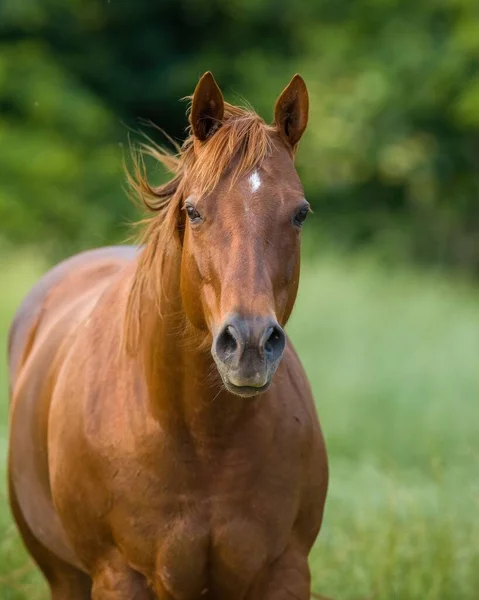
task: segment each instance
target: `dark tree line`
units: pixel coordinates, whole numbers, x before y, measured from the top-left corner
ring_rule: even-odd
[[[348,248],[371,245],[387,257],[453,265],[477,271],[479,266],[479,179],[477,172],[479,113],[479,16],[475,3],[465,0],[430,0],[421,3],[410,0],[299,0],[295,2],[264,0],[223,1],[215,0],[60,0],[26,1],[4,0],[0,5],[0,217],[2,236],[16,243],[39,243],[58,253],[123,238],[126,223],[134,213],[123,191],[122,156],[126,152],[129,128],[137,129],[141,120],[152,120],[180,140],[186,124],[184,103],[177,101],[191,92],[201,72],[212,70],[229,100],[247,99],[267,119],[271,118],[274,100],[294,72],[301,71],[311,92],[311,122],[297,161],[309,198],[317,212],[312,222],[318,247],[329,242]]]

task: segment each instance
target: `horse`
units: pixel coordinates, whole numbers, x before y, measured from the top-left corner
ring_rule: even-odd
[[[148,209],[138,246],[107,247],[83,252],[57,265],[37,282],[16,312],[9,334],[9,369],[11,396],[8,472],[10,506],[24,544],[48,582],[52,600],[307,600],[312,592],[308,556],[320,530],[328,484],[327,453],[309,383],[297,355],[284,330],[295,303],[300,273],[300,231],[310,211],[293,159],[308,119],[308,93],[304,80],[296,74],[277,99],[271,126],[250,109],[228,104],[210,71],[202,75],[190,100],[188,137],[175,153],[147,141],[127,172],[131,187]],[[150,184],[145,167],[145,152],[171,171],[171,178],[161,185]]]

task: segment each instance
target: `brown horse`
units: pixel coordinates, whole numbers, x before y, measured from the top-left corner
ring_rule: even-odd
[[[304,82],[297,74],[277,100],[274,126],[269,126],[253,112],[226,104],[211,73],[203,75],[192,98],[190,136],[175,157],[156,147],[145,148],[174,173],[172,180],[160,187],[149,186],[140,160],[131,182],[152,212],[141,248],[107,248],[78,255],[53,268],[32,290],[15,316],[10,335],[11,419],[9,474],[11,506],[24,542],[48,580],[53,600],[307,600],[310,596],[309,553],[321,526],[328,479],[326,450],[306,376],[292,346],[282,331],[295,303],[300,269],[300,228],[310,210],[293,164],[294,152],[307,124],[308,96]]]

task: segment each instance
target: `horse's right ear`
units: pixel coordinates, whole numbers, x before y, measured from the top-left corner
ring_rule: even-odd
[[[198,83],[194,92],[193,97],[190,115],[190,121],[193,133],[196,138],[203,142],[213,135],[216,130],[221,126],[224,114],[224,102],[222,94],[211,72],[208,71],[203,75]]]

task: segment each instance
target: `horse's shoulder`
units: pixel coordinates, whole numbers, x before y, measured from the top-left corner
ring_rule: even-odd
[[[283,417],[286,421],[286,426],[292,431],[296,431],[300,436],[302,443],[309,444],[314,443],[315,439],[321,437],[321,431],[312,390],[306,372],[298,355],[290,339],[288,339],[285,352],[272,387],[276,394],[280,396],[283,401],[278,404],[282,407]]]
[[[118,246],[101,248],[80,253],[73,256],[59,263],[42,276],[32,288],[22,302],[14,316],[9,332],[9,355],[10,381],[13,382],[29,354],[39,331],[55,313],[59,307],[87,292],[92,285],[114,273],[120,268],[133,259],[137,248],[130,246]]]

